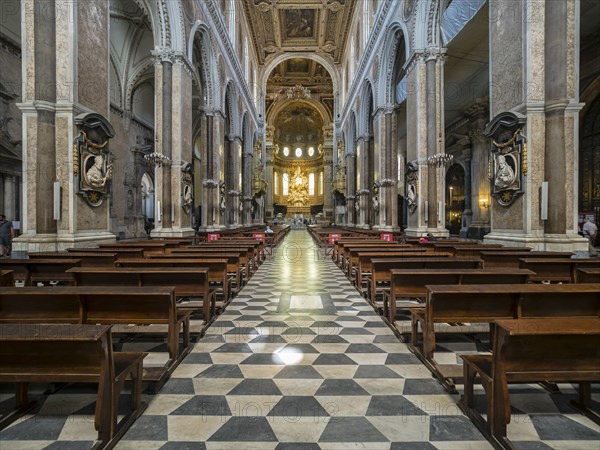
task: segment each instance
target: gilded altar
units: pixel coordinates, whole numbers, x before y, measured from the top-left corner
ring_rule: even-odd
[[[288,207],[302,207],[308,205],[309,199],[309,194],[308,177],[299,166],[296,166],[293,173],[290,181],[288,199]]]

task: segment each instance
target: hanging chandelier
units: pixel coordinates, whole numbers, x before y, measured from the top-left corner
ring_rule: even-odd
[[[449,164],[453,161],[453,155],[445,153],[437,153],[432,155],[427,158],[427,164],[432,167],[436,167],[440,168],[445,166]]]
[[[147,163],[156,167],[163,167],[167,166],[171,164],[171,159],[164,155],[159,153],[153,152],[144,156],[144,158]]]

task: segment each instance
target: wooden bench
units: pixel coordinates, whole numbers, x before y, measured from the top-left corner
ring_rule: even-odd
[[[593,268],[577,268],[575,274],[575,283],[600,283],[600,267],[595,267]]]
[[[502,251],[497,251],[500,249],[496,249],[492,251],[480,251],[480,257],[484,262],[484,268],[519,268],[521,258],[570,258],[573,253],[567,252],[549,252],[527,251],[512,251],[508,252]]]
[[[377,306],[377,293],[388,287],[391,279],[390,272],[391,269],[476,269],[482,268],[482,261],[478,259],[464,258],[450,258],[448,255],[442,256],[433,253],[417,257],[409,258],[396,257],[394,258],[371,258],[371,276],[368,282],[369,301],[375,306]]]
[[[577,258],[522,258],[519,267],[536,272],[536,276],[531,278],[530,281],[537,282],[547,281],[554,282],[564,282],[569,283],[575,281],[575,273],[577,268],[592,267],[600,267],[600,259],[594,258],[587,259]]]
[[[160,255],[152,255],[147,259],[154,260],[188,259],[205,260],[227,260],[227,268],[228,276],[233,276],[235,288],[232,292],[236,292],[240,290],[243,284],[243,280],[239,253],[233,253],[229,252],[225,253],[219,252],[190,252],[188,253],[182,252]]]
[[[108,254],[116,254],[117,258],[138,258],[144,256],[144,252],[143,248],[133,247],[116,247],[114,248],[70,248],[65,250],[70,253],[85,253]]]
[[[55,382],[98,383],[96,402],[94,426],[98,433],[98,443],[93,449],[112,448],[147,406],[141,402],[142,363],[146,353],[113,352],[110,326],[82,325],[10,325],[2,324],[0,328],[0,382],[16,383],[16,411],[0,420],[0,429],[4,428],[35,407],[36,403],[28,400],[28,384],[34,382]],[[117,420],[119,396],[127,380],[132,380],[131,412],[118,422]],[[35,420],[27,422],[35,426]]]
[[[77,259],[54,259],[0,259],[0,269],[13,271],[14,280],[22,280],[26,286],[34,286],[38,283],[48,283],[53,281],[68,285],[73,284],[73,276],[66,271],[73,267],[78,267],[81,261]]]
[[[54,259],[58,260],[69,259],[76,259],[80,261],[80,267],[94,267],[113,266],[117,258],[117,253],[107,253],[85,252],[72,252],[58,253],[44,252],[42,253],[29,253],[28,255],[30,259]]]
[[[409,247],[411,248],[399,249],[395,249],[391,251],[380,251],[376,250],[362,251],[359,252],[356,257],[351,256],[351,261],[356,261],[356,265],[353,269],[349,277],[350,281],[357,286],[357,288],[362,292],[364,281],[370,277],[372,272],[372,259],[377,258],[419,258],[423,257],[427,258],[437,256],[432,253],[428,253],[423,249]]]
[[[599,424],[598,414],[591,411],[591,395],[590,382],[600,382],[600,318],[580,318],[574,319],[564,318],[546,319],[496,320],[491,355],[478,354],[470,355],[460,355],[463,359],[465,385],[463,398],[459,403],[460,407],[472,420],[484,435],[494,443],[505,449],[515,449],[507,436],[507,425],[511,419],[509,384],[513,383],[554,382],[579,382],[579,400],[571,403],[580,411]],[[484,388],[486,396],[487,410],[487,421],[474,408],[473,387],[477,376]]]
[[[481,251],[490,251],[502,253],[508,253],[517,251],[521,253],[528,254],[531,250],[531,248],[523,247],[500,247],[493,245],[479,245],[477,246],[455,246],[453,251],[452,256],[457,257],[471,257],[480,258]]]
[[[247,241],[239,241],[215,241],[206,243],[199,246],[187,246],[188,249],[195,248],[214,248],[223,251],[230,251],[228,250],[244,252],[248,269],[248,278],[253,274],[254,274],[262,262],[265,258],[264,250],[264,246],[259,240]]]
[[[385,244],[386,241],[383,241],[379,239],[366,238],[362,237],[345,237],[334,241],[331,254],[333,260],[338,266],[342,267],[342,259],[344,251],[344,246],[348,245],[353,246],[371,244]]]
[[[110,250],[126,249],[133,248],[142,248],[144,257],[150,254],[162,253],[166,253],[167,248],[174,248],[178,247],[178,243],[170,243],[163,241],[136,241],[132,242],[109,244],[102,244],[98,245],[98,248]]]
[[[144,379],[162,384],[185,356],[189,350],[190,311],[178,311],[176,305],[175,291],[173,287],[158,287],[144,288],[123,286],[116,288],[112,286],[90,287],[58,286],[60,287],[42,287],[8,288],[0,290],[0,323],[32,323],[108,324],[167,325],[167,348],[169,355],[169,360],[164,368],[159,367],[144,369]],[[181,329],[183,333],[183,350],[179,349],[179,335]]]
[[[218,285],[224,306],[226,306],[232,298],[232,284],[234,277],[228,275],[228,263],[227,259],[182,258],[137,258],[135,259],[120,259],[115,262],[115,267],[140,267],[144,268],[151,267],[190,267],[194,268],[201,267],[205,267],[209,269],[209,282],[213,285]]]
[[[423,307],[427,292],[426,285],[457,285],[480,284],[518,284],[527,283],[529,277],[536,275],[532,271],[524,269],[391,269],[390,273],[390,291],[384,291],[384,315],[392,325],[396,321],[398,305],[398,299],[405,299],[404,303],[400,304],[404,308]],[[406,299],[413,299],[420,303],[407,303]]]
[[[14,280],[13,271],[11,270],[0,270],[0,286],[5,287],[10,287],[14,286]]]
[[[456,365],[439,365],[434,359],[436,324],[463,323],[490,323],[494,320],[551,317],[598,317],[600,310],[600,284],[560,284],[554,285],[532,284],[491,284],[487,285],[428,285],[425,308],[411,310],[411,349],[443,384],[450,390],[454,389],[453,382],[463,377],[461,367]],[[419,343],[419,325],[422,331],[422,343]]]
[[[192,268],[188,267],[181,268],[177,267],[117,268],[102,268],[84,267],[70,269],[69,273],[73,274],[76,286],[103,286],[107,287],[126,286],[136,286],[140,287],[151,286],[173,286],[175,290],[175,295],[178,299],[191,298],[196,299],[177,303],[178,309],[194,310],[198,309],[202,310],[203,320],[209,325],[215,314],[215,304],[214,291],[210,289],[209,278],[209,269],[205,267]]]
[[[244,286],[252,275],[251,265],[252,251],[248,251],[248,249],[244,249],[227,247],[211,247],[207,245],[200,246],[192,246],[170,250],[170,255],[177,255],[179,258],[181,254],[185,254],[184,258],[193,253],[201,254],[205,255],[211,253],[219,255],[226,253],[228,254],[235,253],[238,255],[238,262],[241,272],[241,282]]]
[[[344,246],[344,253],[342,259],[342,270],[346,272],[346,275],[350,278],[352,278],[353,269],[358,268],[358,257],[360,253],[375,252],[382,252],[393,253],[403,251],[412,251],[413,247],[409,245],[389,243],[385,241],[380,241],[383,243],[376,245],[368,245]],[[418,249],[416,253],[422,253]]]

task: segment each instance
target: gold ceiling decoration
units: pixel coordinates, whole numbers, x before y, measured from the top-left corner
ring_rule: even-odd
[[[319,53],[337,63],[341,63],[343,50],[346,44],[353,11],[357,0],[243,0],[245,10],[259,61],[261,65],[281,53],[298,51]]]

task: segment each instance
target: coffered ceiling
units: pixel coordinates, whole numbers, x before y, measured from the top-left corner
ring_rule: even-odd
[[[279,54],[291,52],[314,52],[330,58],[336,63],[341,62],[343,50],[345,46],[351,20],[352,13],[357,0],[243,0],[245,10],[260,63],[263,64]]]

